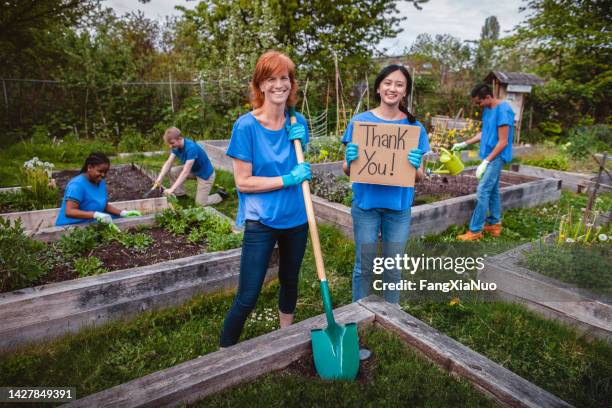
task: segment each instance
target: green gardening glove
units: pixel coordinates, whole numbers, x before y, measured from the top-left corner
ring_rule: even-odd
[[[120,215],[122,217],[133,217],[142,216],[141,212],[140,212],[136,210],[121,210]]]

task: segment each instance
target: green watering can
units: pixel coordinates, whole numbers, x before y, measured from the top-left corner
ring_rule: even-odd
[[[461,173],[464,169],[464,165],[461,160],[460,156],[460,152],[450,152],[444,148],[440,148],[440,155],[439,160],[442,164],[439,168],[433,171],[433,173],[438,174],[442,174],[457,175]]]

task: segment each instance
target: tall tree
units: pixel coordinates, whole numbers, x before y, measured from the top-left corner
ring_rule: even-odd
[[[527,50],[537,73],[550,80],[540,95],[540,102],[548,107],[546,115],[552,115],[569,125],[579,120],[583,115],[589,115],[600,121],[605,121],[609,117],[610,109],[612,74],[610,67],[612,45],[610,41],[612,24],[609,1],[603,0],[527,0],[521,10],[528,13],[525,20],[517,27],[517,33],[508,40],[506,46],[511,49],[519,46]]]
[[[482,80],[486,74],[494,68],[494,54],[498,39],[499,39],[500,27],[496,16],[490,16],[485,19],[485,22],[481,30],[480,38],[478,44],[475,54],[474,63],[474,74],[477,80]]]
[[[30,76],[42,75],[49,67],[49,63],[54,67],[61,55],[61,50],[54,49],[52,45],[54,38],[61,36],[63,31],[67,28],[77,25],[85,15],[96,6],[97,0],[42,0],[38,1],[4,0],[0,2],[0,59],[5,62],[0,67],[0,75],[19,77],[26,74]]]
[[[460,39],[449,34],[439,34],[432,38],[429,34],[423,33],[417,36],[409,51],[412,54],[430,59],[439,63],[440,69],[440,83],[443,85],[447,84],[448,74],[452,72],[456,73],[469,67],[471,54],[469,46],[463,43]]]

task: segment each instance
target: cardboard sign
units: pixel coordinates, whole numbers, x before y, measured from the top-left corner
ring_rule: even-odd
[[[355,122],[353,126],[352,142],[359,146],[359,158],[351,162],[350,179],[353,182],[410,187],[414,186],[416,170],[407,160],[408,154],[413,148],[417,148],[420,134],[419,126],[363,122]]]

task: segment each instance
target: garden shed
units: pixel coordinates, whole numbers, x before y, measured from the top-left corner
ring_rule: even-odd
[[[525,95],[531,93],[533,87],[544,83],[545,81],[536,75],[527,73],[517,72],[491,71],[485,79],[485,82],[492,83],[494,95],[497,98],[508,101],[514,110],[515,116],[516,134],[513,142],[517,144],[520,140],[520,132],[522,120],[523,110],[525,102]]]

